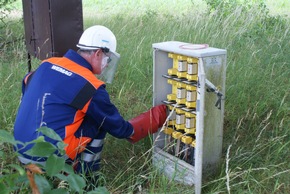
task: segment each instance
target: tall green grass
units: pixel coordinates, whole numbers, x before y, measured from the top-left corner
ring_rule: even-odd
[[[87,0],[83,2],[84,21],[85,27],[96,24],[104,25],[112,29],[118,40],[117,50],[121,55],[120,65],[113,84],[107,86],[112,100],[125,118],[129,119],[148,109],[152,103],[152,43],[174,40],[195,43],[206,43],[213,47],[227,49],[226,106],[224,132],[223,155],[220,166],[215,175],[206,176],[203,183],[203,193],[288,193],[290,189],[289,127],[290,113],[289,103],[290,73],[290,36],[289,17],[282,17],[270,14],[279,12],[279,7],[283,2],[276,6],[270,1],[265,2],[271,9],[269,13],[266,8],[253,4],[245,7],[237,6],[226,14],[218,8],[208,11],[205,1],[111,1],[99,1]],[[149,137],[134,145],[122,140],[107,136],[103,158],[102,179],[107,188],[114,193],[130,193],[134,192],[153,193],[192,193],[194,189],[174,182],[156,172],[151,163],[151,149],[152,141]],[[20,86],[22,77],[26,72],[26,52],[22,41],[17,41],[0,48],[0,77],[2,81],[0,85],[0,125],[2,129],[12,130],[15,117],[20,97]],[[22,23],[18,23],[16,30],[11,30],[15,25],[7,26],[5,37],[23,37]],[[13,151],[1,145],[1,149],[8,153]],[[1,160],[3,164],[14,162]],[[282,13],[287,13],[283,6]],[[283,1],[286,6],[289,1]],[[36,60],[34,66],[38,66]]]

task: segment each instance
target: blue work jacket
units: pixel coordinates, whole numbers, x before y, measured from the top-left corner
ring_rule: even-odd
[[[16,140],[25,143],[35,140],[38,136],[43,135],[36,130],[43,126],[53,129],[62,139],[67,146],[65,148],[66,154],[70,159],[74,159],[79,153],[83,152],[88,143],[95,139],[101,140],[105,138],[106,132],[117,138],[129,138],[133,133],[133,128],[131,124],[122,117],[115,106],[111,102],[104,83],[98,79],[92,72],[91,66],[86,60],[73,50],[69,50],[63,57],[54,57],[43,61],[36,71],[31,74],[26,75],[23,80],[22,89],[23,95],[14,126],[14,135]],[[45,161],[45,158],[38,158],[30,156],[24,153],[31,148],[33,144],[23,147],[23,144],[18,144],[16,150],[24,157],[32,160]],[[54,144],[58,142],[47,137],[46,140]],[[100,145],[96,152],[102,152],[103,145]]]

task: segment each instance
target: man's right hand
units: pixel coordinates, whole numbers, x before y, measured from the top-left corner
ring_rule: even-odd
[[[150,109],[149,111],[145,112],[134,118],[129,121],[132,125],[134,129],[134,133],[133,134],[129,139],[130,142],[134,143],[149,135],[158,131],[158,128],[162,127],[167,118],[166,109],[166,105],[161,104],[163,105],[158,105]]]

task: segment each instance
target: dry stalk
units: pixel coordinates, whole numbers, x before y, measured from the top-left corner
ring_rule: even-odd
[[[30,186],[32,190],[32,194],[40,194],[40,193],[34,178],[34,174],[41,174],[45,173],[41,170],[40,166],[39,168],[36,164],[29,164],[25,166],[26,169],[26,173],[30,183]]]
[[[229,155],[232,144],[230,145],[229,146],[227,150],[226,159],[226,172],[225,170],[226,174],[226,181],[227,179],[226,184],[228,193],[230,194],[230,178],[229,163],[230,160]]]

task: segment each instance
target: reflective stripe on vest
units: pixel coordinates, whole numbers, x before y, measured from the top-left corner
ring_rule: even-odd
[[[88,145],[91,147],[101,147],[103,145],[104,141],[104,139],[96,139],[92,140],[92,142]]]
[[[81,157],[82,161],[89,162],[91,162],[96,161],[101,159],[101,152],[99,152],[95,154],[87,153],[82,153],[82,156]]]
[[[83,161],[87,162],[91,162],[96,161],[101,159],[101,151],[96,153],[95,153],[88,151],[89,149],[90,150],[90,148],[95,148],[102,147],[104,143],[104,139],[93,139],[87,146],[87,148],[88,150],[85,152],[82,153],[81,158]]]

